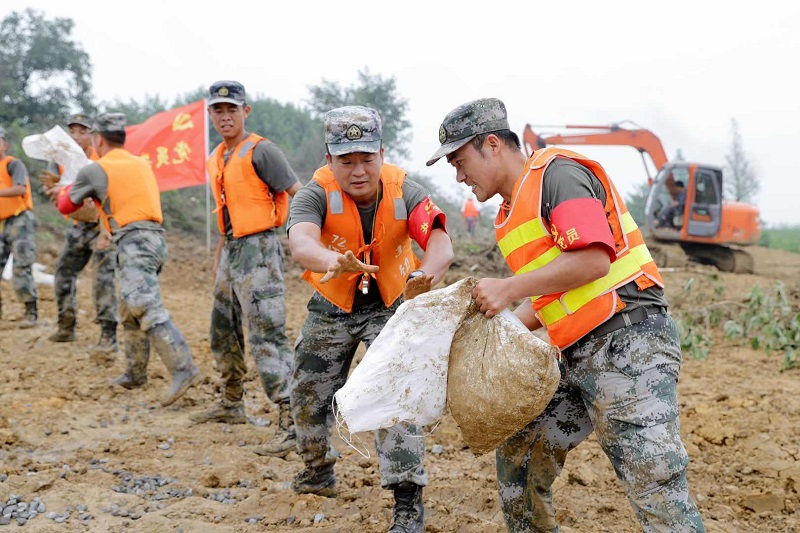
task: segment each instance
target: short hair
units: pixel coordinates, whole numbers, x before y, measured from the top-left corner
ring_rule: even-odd
[[[685,185],[683,181],[679,180],[675,180],[675,186],[683,188],[685,188]]]
[[[123,131],[103,132],[99,132],[99,135],[109,144],[115,146],[124,146],[126,138],[126,133]]]
[[[503,129],[490,132],[481,133],[477,135],[470,141],[476,150],[480,151],[488,135],[492,134],[498,137],[506,146],[520,150],[521,146],[518,135],[509,129]]]

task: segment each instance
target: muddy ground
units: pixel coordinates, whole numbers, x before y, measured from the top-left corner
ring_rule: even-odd
[[[49,532],[77,531],[114,532],[387,531],[391,518],[392,494],[380,488],[376,457],[364,458],[337,439],[343,457],[337,465],[340,493],[336,499],[295,495],[286,487],[301,463],[295,453],[283,459],[264,459],[252,453],[253,447],[271,438],[277,419],[253,375],[247,384],[246,405],[250,424],[243,426],[211,425],[191,426],[188,417],[218,400],[217,380],[207,342],[212,280],[209,257],[201,240],[169,238],[171,255],[161,279],[165,303],[188,340],[206,379],[170,408],[161,408],[157,400],[169,382],[166,370],[155,355],[150,362],[148,386],[133,392],[111,386],[108,381],[122,371],[121,353],[113,366],[98,366],[86,351],[98,335],[90,302],[89,273],[81,276],[78,343],[55,345],[46,339],[54,328],[56,310],[51,287],[41,287],[41,327],[27,331],[15,328],[23,309],[14,299],[8,282],[3,282],[5,315],[0,330],[0,505],[6,510],[36,509],[23,530]],[[684,441],[692,458],[688,478],[710,532],[800,532],[800,439],[797,434],[800,421],[799,370],[781,372],[781,357],[731,345],[720,337],[705,361],[686,357],[679,386]],[[492,454],[476,457],[463,445],[458,427],[448,416],[426,441],[426,465],[432,482],[424,492],[428,532],[483,532],[506,531],[498,504]],[[592,438],[570,454],[564,473],[556,483],[556,503],[563,532],[632,532],[639,529],[609,463]],[[735,298],[780,279],[797,292],[800,256],[756,247],[756,275],[721,275],[715,283],[725,286],[725,298]],[[458,264],[447,278],[448,283],[470,274],[481,276],[503,271],[498,254],[482,243],[460,243]],[[287,259],[287,308],[290,339],[296,339],[311,290],[299,279],[300,269]],[[708,267],[696,266],[664,273],[675,306],[696,304],[680,290],[690,276],[703,281],[717,279]],[[40,247],[39,260],[52,268],[60,242]],[[16,517],[4,528],[18,529]]]

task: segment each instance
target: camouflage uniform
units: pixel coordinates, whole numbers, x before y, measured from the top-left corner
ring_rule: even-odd
[[[36,304],[38,296],[37,289],[33,276],[32,267],[35,260],[36,247],[35,238],[35,219],[32,211],[27,210],[17,215],[0,221],[0,272],[4,268],[11,254],[13,254],[13,269],[12,284],[19,301],[26,304]]]
[[[99,222],[79,222],[67,228],[65,244],[57,260],[54,283],[54,289],[58,311],[58,323],[66,326],[65,329],[73,329],[76,322],[77,312],[77,297],[76,293],[77,277],[91,260],[94,277],[92,294],[96,313],[95,323],[113,323],[116,328],[117,321],[117,304],[114,279],[115,275],[116,250],[114,244],[102,250],[95,249],[97,238],[100,232]]]
[[[336,460],[336,453],[329,453],[333,419],[331,405],[334,393],[344,385],[356,350],[361,341],[369,347],[399,306],[402,298],[387,309],[382,302],[356,307],[349,314],[326,301],[318,292],[314,294],[308,306],[309,312],[295,346],[296,360],[292,393],[293,415],[295,419],[299,451],[306,465],[316,469],[332,467]],[[375,443],[378,454],[382,488],[387,488],[405,481],[421,486],[427,485],[428,477],[423,468],[424,442],[420,428],[414,425],[401,424],[375,432]]]
[[[289,401],[288,381],[292,371],[293,356],[285,330],[285,288],[283,280],[283,252],[279,237],[273,230],[236,239],[226,238],[220,258],[214,288],[210,330],[211,350],[224,384],[223,403],[236,404],[242,401],[242,382],[247,370],[242,319],[247,320],[248,344],[267,396],[278,405]]]

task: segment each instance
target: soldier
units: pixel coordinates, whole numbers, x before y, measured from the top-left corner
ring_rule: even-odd
[[[297,448],[306,466],[292,482],[294,492],[333,496],[335,492],[334,464],[338,453],[330,448],[332,425],[331,402],[334,394],[344,383],[359,342],[370,345],[405,298],[424,292],[443,278],[453,258],[452,244],[446,232],[445,217],[422,187],[408,179],[402,169],[383,162],[381,119],[375,110],[359,106],[348,106],[329,111],[324,119],[327,165],[317,170],[312,179],[295,197],[290,208],[289,241],[293,258],[307,269],[303,276],[316,290],[307,306],[309,311],[295,348],[295,366],[291,400],[298,440]],[[422,488],[429,480],[423,468],[424,441],[417,425],[402,424],[375,432],[382,487],[393,490],[395,498],[393,532],[422,532],[424,522]],[[425,251],[421,264],[411,249],[412,238]]]
[[[0,273],[4,269],[10,254],[13,254],[13,272],[12,283],[18,299],[25,304],[25,312],[19,328],[30,328],[35,326],[38,319],[37,304],[38,295],[32,271],[36,251],[35,238],[35,222],[30,184],[27,170],[23,162],[7,154],[8,146],[5,130],[0,126]],[[0,295],[0,316],[2,316],[2,299]]]
[[[255,453],[283,456],[295,447],[295,434],[291,416],[288,390],[293,356],[285,330],[285,288],[283,280],[283,250],[276,229],[283,225],[288,215],[288,199],[302,187],[279,147],[261,136],[245,131],[245,121],[250,111],[243,85],[234,81],[218,81],[211,85],[208,110],[212,123],[224,140],[212,153],[208,161],[208,169],[217,206],[216,211],[220,235],[214,261],[215,280],[210,330],[211,349],[223,382],[223,396],[220,405],[192,416],[194,422],[221,422],[239,424],[246,422],[242,382],[247,372],[243,323],[247,326],[248,344],[267,397],[279,407],[278,427],[273,440]]]
[[[115,271],[115,248],[100,237],[101,229],[99,217],[94,221],[74,221],[67,229],[65,243],[56,263],[54,286],[58,312],[58,329],[48,339],[54,342],[72,342],[76,340],[77,297],[76,293],[77,277],[91,259],[94,277],[93,286],[93,297],[96,313],[95,322],[101,325],[100,339],[91,349],[99,355],[112,353],[117,350],[117,306],[114,281]],[[99,156],[92,146],[92,119],[85,114],[80,113],[71,116],[67,124],[69,134],[83,150],[90,161],[97,161]],[[58,182],[61,172],[59,165],[51,164],[42,177],[43,182]]]
[[[147,381],[146,370],[152,344],[172,376],[171,386],[161,400],[163,406],[170,405],[183,395],[201,376],[186,341],[163,306],[158,278],[167,256],[167,249],[163,234],[161,205],[157,182],[149,164],[124,150],[126,115],[119,113],[109,113],[98,116],[94,127],[93,144],[101,158],[80,170],[74,184],[48,189],[47,193],[56,198],[59,211],[67,215],[81,207],[87,197],[99,202],[99,212],[105,226],[117,246],[117,279],[121,296],[120,309],[125,336],[126,371],[112,382],[127,389],[141,388]]]
[[[562,468],[568,452],[595,430],[600,445],[609,458],[644,531],[705,531],[700,515],[690,496],[686,476],[688,457],[681,441],[676,387],[681,364],[680,346],[676,328],[667,310],[662,279],[639,230],[601,165],[572,151],[551,147],[535,151],[528,160],[521,152],[518,136],[509,130],[505,106],[500,100],[489,98],[468,102],[448,113],[439,130],[440,148],[426,164],[430,166],[443,156],[456,168],[456,180],[469,186],[482,203],[499,193],[504,201],[495,222],[498,245],[515,277],[500,279],[485,278],[473,289],[473,297],[487,317],[494,316],[515,300],[526,299],[515,313],[531,330],[545,326],[551,342],[561,350],[565,360],[561,384],[545,412],[498,448],[496,454],[500,498],[509,531],[557,532],[551,486]]]

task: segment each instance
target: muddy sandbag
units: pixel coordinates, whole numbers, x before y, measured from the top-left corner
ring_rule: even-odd
[[[456,331],[451,345],[448,369],[447,403],[453,417],[461,429],[465,442],[477,456],[491,451],[528,424],[544,411],[557,389],[560,377],[557,361],[557,349],[535,336],[508,309],[489,320],[473,305]]]

